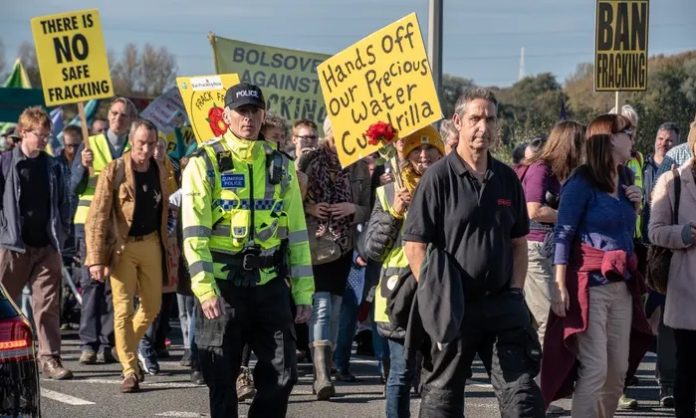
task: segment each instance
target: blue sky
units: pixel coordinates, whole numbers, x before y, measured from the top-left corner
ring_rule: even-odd
[[[11,63],[22,41],[31,41],[30,17],[95,7],[100,10],[107,48],[119,55],[127,43],[143,44],[149,42],[156,46],[165,46],[176,56],[180,75],[200,75],[214,72],[212,52],[206,36],[209,31],[228,38],[269,45],[331,54],[339,51],[372,32],[411,12],[417,12],[424,38],[427,37],[428,0],[295,0],[255,0],[242,2],[230,0],[127,0],[103,1],[63,0],[18,0],[6,5],[0,20],[6,60]],[[561,83],[574,72],[577,63],[593,61],[595,0],[515,0],[451,1],[444,4],[443,72],[472,79],[478,84],[507,86],[516,82],[519,73],[520,49],[525,47],[525,74],[552,72]],[[649,54],[669,54],[696,49],[696,0],[653,0],[650,7]]]

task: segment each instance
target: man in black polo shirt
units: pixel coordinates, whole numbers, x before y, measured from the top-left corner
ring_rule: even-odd
[[[482,342],[493,341],[492,383],[500,404],[501,415],[507,417],[544,417],[541,392],[533,379],[539,370],[540,349],[522,293],[527,266],[527,247],[528,219],[522,187],[513,170],[490,155],[489,148],[497,132],[497,100],[488,89],[473,89],[464,93],[457,102],[453,121],[459,132],[459,142],[456,149],[426,172],[413,198],[404,229],[405,252],[416,280],[420,279],[421,266],[425,259],[427,245],[431,244],[452,254],[461,267],[465,297],[465,313],[459,338],[445,345],[432,344],[430,358],[424,361],[425,376],[420,417],[463,417],[465,380],[471,376],[471,363]]]

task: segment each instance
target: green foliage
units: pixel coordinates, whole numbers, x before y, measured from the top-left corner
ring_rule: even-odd
[[[512,149],[520,143],[540,134],[547,134],[560,117],[561,102],[565,102],[567,117],[586,124],[598,115],[608,112],[614,105],[615,93],[595,93],[593,87],[593,65],[589,63],[578,64],[576,72],[568,78],[562,88],[551,73],[544,73],[524,78],[510,87],[493,89],[498,100],[499,140],[494,148],[497,158],[510,162]],[[696,50],[671,56],[658,55],[649,59],[648,88],[645,92],[620,93],[620,104],[631,104],[639,114],[639,126],[637,139],[637,148],[646,155],[652,152],[657,129],[662,122],[671,121],[677,123],[680,129],[682,142],[687,138],[690,121],[694,120],[696,110]],[[473,86],[471,80],[445,75],[443,82],[442,106],[446,117],[450,117],[459,94],[467,88]]]

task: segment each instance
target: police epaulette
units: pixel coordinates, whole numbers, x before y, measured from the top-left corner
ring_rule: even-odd
[[[201,157],[205,151],[204,148],[208,146],[211,146],[216,143],[222,140],[224,138],[220,137],[217,137],[210,139],[200,144],[199,145],[197,149],[190,155],[196,157]]]

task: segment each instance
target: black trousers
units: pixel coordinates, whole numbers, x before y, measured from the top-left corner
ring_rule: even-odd
[[[695,414],[696,392],[696,356],[693,355],[696,351],[696,330],[673,329],[676,346],[676,370],[674,384],[675,416],[678,418],[693,418]]]
[[[91,279],[87,268],[83,263],[81,267],[80,285],[82,289],[82,299],[79,334],[82,350],[90,350],[94,351],[109,350],[114,346],[114,327],[113,304],[110,285],[109,281],[99,282]],[[82,262],[86,259],[86,250],[84,230],[84,225],[76,225],[75,230],[75,237]]]
[[[296,339],[294,333],[290,288],[284,280],[275,279],[265,285],[248,288],[234,287],[230,281],[218,279],[217,283],[225,303],[225,314],[211,321],[204,317],[199,302],[196,308],[196,342],[198,346],[201,370],[209,391],[211,418],[229,418],[238,416],[238,402],[236,394],[236,379],[239,373],[244,344],[248,343],[258,358],[253,374],[257,391],[248,413],[248,418],[262,418],[285,417],[289,396],[297,379]]]
[[[170,330],[169,320],[170,320],[172,309],[177,302],[176,297],[176,293],[163,293],[161,307],[160,311],[153,323],[149,326],[140,342],[140,347],[149,349],[158,350],[166,349],[166,338]]]
[[[491,380],[499,405],[502,417],[545,417],[542,395],[539,388],[533,379],[539,372],[541,351],[522,292],[509,291],[466,303],[461,337],[439,348],[436,344],[432,345],[429,356],[424,359],[425,381],[423,386],[420,417],[424,418],[463,417],[465,381],[472,376],[471,365],[477,352],[482,351],[482,347],[492,342]]]

